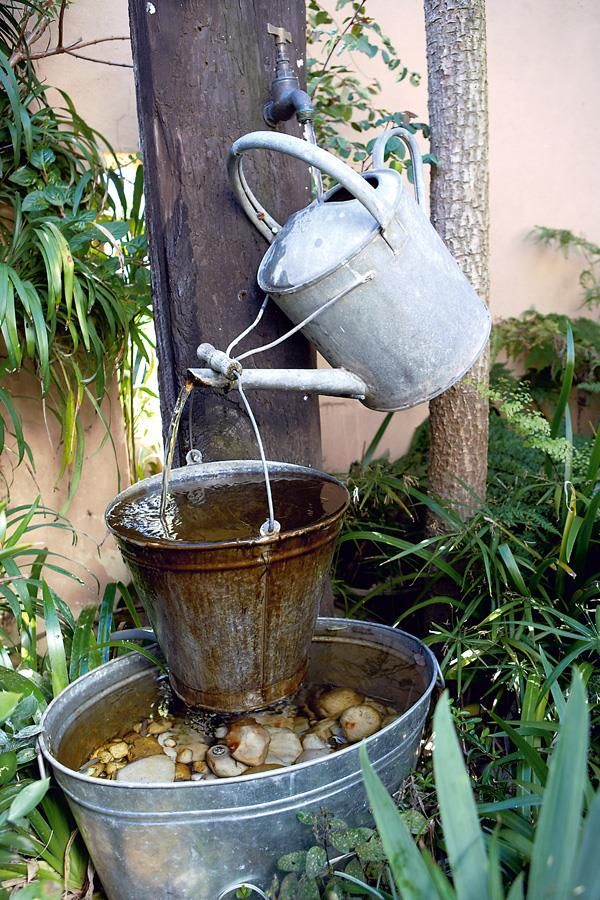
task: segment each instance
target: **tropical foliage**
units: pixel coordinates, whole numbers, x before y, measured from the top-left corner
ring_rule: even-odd
[[[439,897],[541,900],[551,895],[600,897],[594,841],[600,825],[598,719],[600,705],[599,512],[600,433],[577,435],[569,403],[574,387],[591,395],[597,391],[598,324],[583,316],[573,321],[529,312],[498,329],[499,350],[527,371],[524,379],[497,365],[492,382],[488,497],[485,505],[466,523],[427,493],[427,425],[418,430],[408,455],[394,462],[377,454],[389,417],[348,477],[355,501],[337,554],[336,591],[347,615],[373,618],[420,633],[440,659],[449,690],[439,701],[418,769],[392,801],[362,754],[363,773],[377,828],[355,828],[327,813],[299,815],[315,836],[311,848],[285,853],[269,895],[284,900]],[[38,378],[43,405],[60,425],[64,468],[76,490],[83,451],[80,412],[86,403],[100,415],[112,371],[118,367],[131,435],[146,396],[150,363],[143,323],[149,309],[140,166],[129,187],[110,150],[80,118],[65,94],[61,110],[53,107],[34,70],[25,35],[43,34],[54,16],[61,40],[65,2],[5,4],[0,11],[0,165],[0,319],[5,350],[0,367],[0,440],[7,429],[14,433],[17,463],[30,452],[10,390],[10,375],[27,364]],[[93,872],[61,793],[36,771],[35,742],[45,705],[74,679],[132,645],[110,639],[122,620],[141,624],[135,599],[124,584],[109,584],[98,602],[74,614],[50,584],[56,575],[77,579],[72,564],[36,541],[40,525],[61,531],[72,527],[37,500],[25,507],[0,509],[0,861],[1,897],[92,896]],[[347,53],[377,57],[402,80],[415,81],[363,3],[338,0],[342,21],[309,0],[309,33],[315,53],[309,64],[309,84],[319,108],[319,141],[360,166],[368,164],[371,135],[386,124],[425,129],[412,114],[378,110],[379,85],[358,78]],[[540,230],[542,240],[585,255],[581,282],[589,312],[598,299],[597,246],[567,231]],[[425,535],[424,524],[429,510],[445,522],[444,535]],[[402,144],[392,145],[392,165],[403,167]],[[142,466],[133,437],[130,456]]]
[[[111,433],[101,405],[115,372],[136,353],[148,359],[147,341],[141,326],[149,314],[150,297],[142,210],[142,173],[140,169],[128,201],[117,159],[111,149],[79,116],[67,94],[59,91],[63,107],[49,104],[47,86],[40,81],[29,58],[11,52],[15,28],[19,34],[38,6],[43,24],[53,11],[45,4],[5,5],[0,13],[0,153],[0,318],[4,351],[0,365],[0,449],[3,445],[6,420],[15,435],[17,464],[26,453],[33,464],[17,406],[12,402],[8,377],[25,366],[37,376],[44,413],[57,419],[62,449],[62,470],[71,476],[71,497],[80,478],[84,449],[84,433],[80,411],[88,404],[105,423],[108,437]]]
[[[340,22],[316,0],[308,2],[307,35],[307,88],[313,100],[316,112],[315,129],[318,144],[362,167],[368,163],[375,139],[387,127],[403,126],[412,131],[420,130],[428,138],[428,128],[424,123],[416,121],[417,115],[409,111],[388,111],[378,105],[381,86],[377,79],[359,77],[351,54],[362,54],[368,59],[377,59],[395,75],[396,81],[416,85],[420,83],[420,75],[403,65],[397,52],[389,38],[374,19],[368,15],[367,4],[343,0],[337,3],[336,11],[343,11]],[[389,165],[401,171],[407,164],[405,144],[397,138],[391,138],[386,149]],[[433,162],[433,157],[427,153],[423,158],[425,162]]]

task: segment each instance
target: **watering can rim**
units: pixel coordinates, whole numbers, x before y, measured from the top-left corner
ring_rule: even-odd
[[[328,199],[329,195],[341,190],[348,190],[340,183],[336,183],[324,194],[322,204],[316,198],[309,205],[298,210],[291,214],[282,228],[278,233],[262,258],[257,273],[257,281],[260,288],[266,293],[273,293],[279,296],[285,296],[318,284],[334,272],[353,260],[381,234],[381,227],[372,216],[370,228],[365,225],[365,231],[363,239],[351,248],[347,255],[342,255],[322,271],[298,284],[287,287],[279,287],[265,281],[263,276],[264,270],[271,262],[272,248],[276,248],[280,237],[289,224],[294,222],[295,218],[312,210],[316,211],[326,204],[330,207],[347,207],[352,203],[362,206],[361,201],[356,198],[342,201],[332,201]],[[384,167],[356,174],[365,180],[374,175],[384,175],[386,180],[394,178],[397,183],[398,189],[393,205],[385,203],[392,218],[403,196],[412,197],[406,192],[402,176],[397,171]]]
[[[335,512],[324,515],[319,519],[301,528],[285,530],[272,534],[250,538],[225,541],[187,541],[165,538],[137,538],[129,535],[125,536],[109,522],[108,517],[117,502],[136,493],[142,485],[155,484],[160,488],[162,481],[162,473],[151,476],[130,486],[115,496],[107,506],[104,515],[106,525],[111,534],[118,540],[143,549],[166,550],[170,552],[180,552],[201,549],[205,551],[219,551],[231,549],[249,549],[255,546],[260,548],[276,545],[282,541],[323,529],[342,518],[350,502],[350,495],[346,486],[337,478],[312,467],[278,461],[267,460],[267,467],[273,467],[274,475],[283,472],[298,473],[309,476],[318,476],[321,480],[333,483],[340,487],[345,495],[344,501]],[[246,466],[246,471],[263,475],[263,468],[261,460],[223,460],[184,466],[172,470],[171,479],[178,473],[185,473],[188,478],[205,473],[215,475],[231,467],[238,467],[236,471],[243,472]]]
[[[401,629],[376,623],[377,631],[395,632],[419,643],[419,650],[431,665],[432,675],[422,693],[401,715],[370,737],[344,747],[327,757],[311,760],[278,770],[267,771],[250,776],[243,775],[224,778],[206,783],[189,781],[173,782],[158,782],[150,784],[121,781],[106,781],[69,768],[59,761],[46,742],[45,726],[46,720],[55,706],[64,698],[64,694],[83,680],[92,678],[97,674],[120,663],[124,665],[133,654],[118,657],[78,677],[58,696],[53,699],[44,711],[40,724],[41,731],[37,739],[38,761],[41,770],[44,764],[39,755],[54,768],[70,778],[110,790],[114,788],[145,791],[152,789],[184,790],[199,789],[209,792],[214,788],[224,785],[242,783],[249,780],[289,776],[291,768],[295,771],[319,764],[330,764],[342,755],[356,750],[358,746],[368,745],[371,740],[398,726],[404,718],[409,716],[416,706],[429,698],[438,681],[443,685],[439,663],[430,648],[412,634]],[[360,620],[318,617],[313,639],[322,640],[334,637],[335,631],[341,631],[347,626],[364,627],[368,630],[371,623]],[[156,668],[156,664],[142,656],[140,662],[144,669]],[[317,633],[319,626],[323,632]]]

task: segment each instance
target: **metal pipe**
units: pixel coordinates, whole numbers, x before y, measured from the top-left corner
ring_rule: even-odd
[[[355,374],[340,368],[336,369],[301,369],[297,370],[283,369],[244,369],[241,376],[242,389],[281,390],[344,397],[363,400],[367,393],[367,386],[363,380]],[[220,391],[227,391],[236,387],[227,378],[211,369],[189,368],[186,375],[195,385]]]

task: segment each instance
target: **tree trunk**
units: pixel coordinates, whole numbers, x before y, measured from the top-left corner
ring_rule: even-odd
[[[431,149],[439,161],[431,176],[431,217],[435,227],[482,300],[489,303],[489,270],[488,125],[485,16],[485,0],[424,0],[428,69],[429,117],[431,132]],[[462,518],[467,518],[476,511],[486,492],[488,431],[488,401],[480,390],[488,384],[489,359],[487,350],[461,382],[430,402],[430,457],[428,483],[430,493],[447,501]]]
[[[303,0],[205,0],[201,3],[184,0],[129,0],[140,131],[145,168],[145,194],[152,274],[163,435],[167,427],[187,368],[196,365],[195,347],[205,340],[222,349],[254,320],[262,299],[254,277],[267,245],[234,201],[227,182],[225,162],[230,143],[247,132],[266,128],[261,115],[274,73],[275,45],[266,25],[283,26],[292,33],[298,59],[305,56],[305,5]],[[249,396],[270,459],[320,465],[320,436],[318,398],[293,394],[256,391]],[[192,443],[208,459],[258,457],[254,436],[237,391],[225,396],[193,391]],[[248,160],[248,179],[267,208],[281,220],[308,202],[308,175],[301,165],[274,153]],[[248,366],[310,368],[315,364],[314,353],[304,339],[297,336],[269,352],[247,360]],[[290,326],[273,304],[253,334],[240,347],[240,351],[269,342]],[[187,423],[180,431],[180,464],[190,444]],[[286,131],[300,135],[296,121],[286,124]]]

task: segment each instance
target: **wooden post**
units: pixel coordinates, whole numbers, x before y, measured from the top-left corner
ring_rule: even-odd
[[[250,4],[232,0],[152,0],[129,0],[140,132],[145,169],[145,191],[159,369],[159,385],[164,434],[187,368],[196,365],[195,347],[205,340],[222,349],[253,321],[262,300],[255,278],[259,261],[268,247],[238,207],[228,187],[225,164],[230,143],[247,132],[267,129],[261,115],[274,73],[275,44],[266,24],[285,27],[292,35],[297,59],[305,59],[305,0],[255,0]],[[262,433],[268,458],[320,466],[320,435],[318,398],[287,393],[255,391],[248,395]],[[192,441],[206,459],[257,458],[255,438],[236,391],[224,397],[197,390],[193,392]],[[309,201],[308,176],[302,165],[278,154],[261,154],[248,159],[247,175],[258,197],[280,222]],[[247,366],[309,368],[315,365],[314,353],[304,339],[296,336],[273,350],[246,360]],[[257,329],[240,348],[240,352],[273,340],[289,327],[288,320],[271,304]],[[180,430],[180,464],[189,448],[188,424]],[[289,133],[301,135],[295,119],[283,127]]]

